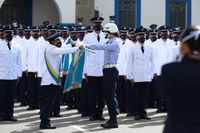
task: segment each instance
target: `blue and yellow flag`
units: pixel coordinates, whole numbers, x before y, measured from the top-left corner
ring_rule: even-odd
[[[85,51],[86,50],[82,49],[78,51],[77,51],[73,57],[72,61],[70,65],[70,67],[68,71],[68,75],[67,76],[64,84],[64,88],[63,93],[70,91],[72,89],[82,88],[81,87],[82,79],[83,71],[85,56]]]
[[[62,55],[62,66],[61,67],[63,71],[63,73],[67,73],[67,72],[69,68],[69,54],[65,54],[67,55]],[[64,44],[68,45],[74,42],[72,40],[71,38],[68,38],[67,42]]]

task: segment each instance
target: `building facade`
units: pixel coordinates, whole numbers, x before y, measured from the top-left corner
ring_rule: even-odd
[[[164,24],[168,25],[172,27],[178,26],[185,27],[197,24],[200,24],[200,14],[199,16],[200,8],[200,0],[0,0],[0,23],[5,24],[10,23],[14,17],[21,23],[28,25],[40,25],[46,20],[50,21],[51,24],[63,24],[72,25],[77,24],[77,18],[83,18],[83,25],[90,25],[89,19],[95,15],[98,15],[104,17],[104,24],[109,22],[109,16],[115,16],[115,23],[119,25],[119,27],[127,26],[130,27],[137,27],[141,25],[147,27],[151,24],[155,23],[159,26]]]

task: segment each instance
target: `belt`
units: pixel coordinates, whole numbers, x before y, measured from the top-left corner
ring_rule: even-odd
[[[104,68],[112,68],[116,67],[116,64],[107,64],[102,67]]]

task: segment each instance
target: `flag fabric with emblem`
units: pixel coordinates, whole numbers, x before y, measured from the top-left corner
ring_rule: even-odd
[[[74,55],[68,71],[68,75],[67,76],[64,84],[64,88],[63,93],[70,91],[72,89],[82,88],[81,87],[82,79],[83,71],[85,56],[85,51],[86,50],[82,49],[78,51],[74,54]]]

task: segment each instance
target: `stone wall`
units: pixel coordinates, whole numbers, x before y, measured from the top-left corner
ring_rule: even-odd
[[[94,8],[94,0],[76,0],[76,19],[81,18],[83,18],[83,25],[89,25],[91,24],[90,19],[91,18],[93,17],[95,13]],[[77,21],[76,22],[77,24]]]

